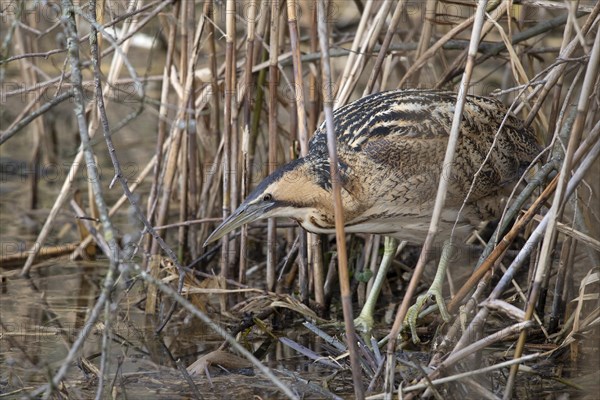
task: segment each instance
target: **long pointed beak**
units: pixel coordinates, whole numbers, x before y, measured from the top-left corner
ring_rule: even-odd
[[[274,202],[262,202],[255,204],[242,204],[233,213],[214,230],[204,243],[205,248],[209,244],[220,239],[227,234],[235,230],[245,224],[267,217],[265,213],[273,206]]]

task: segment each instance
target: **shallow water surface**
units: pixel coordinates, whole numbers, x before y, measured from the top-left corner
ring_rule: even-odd
[[[46,383],[63,363],[69,349],[81,331],[100,292],[107,266],[102,262],[66,262],[61,264],[41,264],[32,270],[31,278],[19,278],[17,270],[7,272],[2,282],[0,353],[0,395],[9,397],[27,395]],[[161,336],[155,334],[158,318],[146,316],[140,306],[145,298],[141,283],[129,282],[129,290],[120,290],[113,301],[118,301],[118,307],[113,307],[110,330],[111,336],[107,384],[116,398],[189,398],[193,391],[178,368],[187,367],[200,357],[216,349],[223,343],[222,339],[184,311],[176,311]],[[280,379],[291,379],[290,385],[310,397],[319,398],[317,385],[310,385],[310,379],[316,380],[332,373],[331,369],[320,366],[301,356],[279,342],[252,332],[244,335],[242,342],[253,351],[266,347],[262,361],[271,368],[276,368]],[[273,384],[255,371],[240,359],[240,368],[232,367],[227,371],[214,367],[207,368],[209,377],[203,373],[193,376],[194,384],[204,398],[220,398],[241,395],[267,395],[271,397],[280,395]],[[60,393],[73,398],[88,398],[94,395],[98,383],[96,373],[100,365],[102,349],[102,336],[105,326],[102,317],[91,329],[85,343],[70,367]],[[302,333],[291,330],[284,335],[318,351],[319,346],[302,340]],[[219,321],[225,327],[235,327],[235,319]],[[294,372],[301,372],[306,382],[294,380]],[[338,393],[352,388],[336,387]]]

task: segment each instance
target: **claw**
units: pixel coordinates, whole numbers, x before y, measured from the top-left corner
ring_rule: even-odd
[[[398,241],[390,237],[386,237],[384,245],[384,255],[382,259],[381,264],[371,291],[359,316],[354,320],[354,324],[357,330],[365,334],[370,334],[374,324],[373,316],[376,303],[389,267],[398,248]]]
[[[361,313],[355,320],[354,318],[354,325],[357,330],[358,331],[364,334],[370,334],[372,330],[374,324],[374,320],[372,316],[362,312]]]
[[[405,319],[405,324],[407,323],[410,329],[413,343],[417,344],[421,342],[416,331],[416,323],[419,315],[424,306],[430,299],[435,298],[436,303],[442,318],[445,322],[449,322],[451,317],[447,310],[442,294],[442,287],[447,266],[447,264],[454,249],[451,240],[444,243],[442,255],[433,283],[426,293],[418,297],[414,305],[408,309]]]
[[[428,301],[434,298],[442,319],[446,322],[450,321],[451,317],[447,310],[440,288],[436,287],[435,282],[426,293],[418,297],[414,305],[410,307],[405,318],[405,325],[407,322],[411,332],[412,340],[415,345],[421,343],[416,330],[417,319],[421,311]]]

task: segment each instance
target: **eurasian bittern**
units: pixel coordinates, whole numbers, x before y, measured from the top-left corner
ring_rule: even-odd
[[[336,110],[334,115],[346,232],[380,234],[418,244],[423,242],[427,234],[440,177],[449,180],[447,196],[438,234],[447,238],[454,226],[455,236],[463,237],[482,221],[498,217],[505,204],[505,193],[512,189],[526,165],[540,152],[534,135],[497,100],[478,96],[468,96],[464,108],[460,135],[452,168],[442,166],[456,102],[455,93],[430,90],[397,90],[367,96]],[[309,151],[306,156],[289,162],[264,179],[239,207],[210,235],[205,244],[216,240],[244,224],[269,217],[288,217],[298,222],[305,230],[315,233],[334,233],[334,210],[326,132],[323,123],[309,142]],[[372,315],[381,284],[374,286],[356,324],[368,331],[373,323]],[[375,282],[382,282],[395,250],[395,240],[386,240],[386,253]],[[437,278],[431,290],[441,310],[445,310],[441,292],[441,283]]]

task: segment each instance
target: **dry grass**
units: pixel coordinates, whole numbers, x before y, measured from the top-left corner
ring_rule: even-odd
[[[18,264],[24,277],[43,265],[41,259],[60,255],[59,242],[73,259],[94,257],[95,243],[111,264],[103,288],[86,323],[88,327],[103,319],[105,343],[110,337],[111,309],[120,308],[127,293],[116,283],[124,272],[139,276],[147,286],[143,303],[146,314],[157,314],[156,332],[168,326],[180,305],[197,318],[254,313],[256,319],[233,333],[266,322],[276,309],[310,320],[341,318],[334,280],[340,248],[330,238],[308,235],[284,221],[258,224],[226,237],[215,248],[201,246],[216,222],[230,214],[259,180],[284,162],[306,153],[309,136],[325,118],[324,105],[336,108],[366,94],[401,87],[458,89],[461,81],[468,93],[498,96],[535,129],[546,149],[528,180],[536,184],[515,195],[519,203],[503,221],[505,241],[493,236],[480,261],[481,268],[451,300],[449,310],[457,312],[463,298],[470,299],[452,324],[420,332],[431,341],[417,349],[429,354],[429,362],[385,356],[365,345],[352,350],[355,395],[379,393],[390,395],[401,385],[407,397],[424,394],[436,396],[522,397],[537,382],[551,382],[556,391],[584,393],[591,385],[583,381],[598,360],[600,236],[600,88],[598,69],[600,62],[599,3],[587,1],[573,2],[545,1],[490,1],[478,20],[473,3],[457,1],[333,1],[318,13],[317,1],[128,2],[96,0],[96,17],[83,1],[61,20],[71,1],[58,2],[3,2],[0,72],[2,79],[1,152],[4,174],[9,177],[25,159],[33,173],[17,187],[28,199],[15,207],[19,213],[44,210],[34,237],[27,238],[28,252],[2,251],[2,269]],[[361,235],[348,239],[348,270],[341,262],[343,298],[353,295],[349,288],[365,290],[356,278],[377,261],[379,241]],[[56,393],[86,337],[83,333],[72,344],[60,369],[52,372],[52,382],[30,393]],[[289,397],[297,396],[249,352],[217,325],[232,350],[244,355]],[[116,388],[106,371],[114,359],[104,350],[98,368],[98,396]],[[62,216],[73,209],[79,220],[79,233],[57,234],[67,223]],[[386,296],[395,311],[397,287],[407,284],[399,267]],[[342,342],[327,353],[343,369],[348,367]],[[45,172],[50,165],[63,165],[63,173],[50,184]],[[17,229],[5,228],[2,241],[9,244],[20,238]],[[402,306],[413,303],[412,293],[423,288],[414,281]],[[8,201],[2,200],[3,222],[10,218]],[[87,167],[89,180],[71,179]],[[178,367],[187,384],[195,385],[183,367]],[[312,332],[328,343],[327,335],[315,327]],[[297,345],[293,348],[311,359],[312,353]],[[452,383],[440,378],[461,372]],[[488,366],[495,364],[507,371],[504,375]],[[519,214],[521,219],[512,229],[508,225]],[[418,350],[405,340],[401,348]],[[83,202],[75,190],[89,195]],[[96,167],[104,173],[93,178]],[[328,41],[328,53],[320,52]]]

